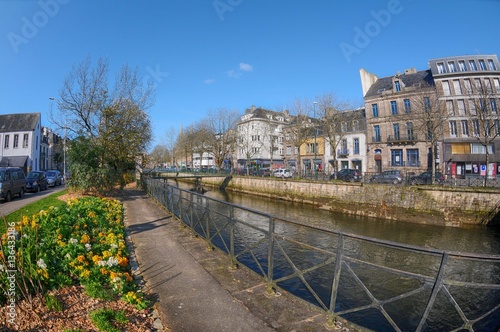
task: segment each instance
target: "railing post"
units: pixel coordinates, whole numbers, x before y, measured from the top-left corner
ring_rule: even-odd
[[[237,261],[235,257],[234,245],[235,241],[235,237],[234,233],[235,229],[234,210],[234,206],[230,204],[230,212],[229,210],[230,216],[229,214],[230,222],[229,227],[230,245],[229,252],[231,264],[231,268],[233,269],[237,269],[238,265]]]
[[[416,332],[422,331],[426,320],[433,305],[440,289],[441,288],[444,276],[444,271],[447,261],[448,257],[448,253],[444,252],[442,255],[442,257],[439,270],[433,287],[432,292],[430,297],[426,308],[418,326]]]
[[[327,321],[324,326],[328,329],[334,328],[336,324],[335,307],[336,299],[338,292],[338,287],[339,283],[343,257],[343,244],[344,236],[341,232],[338,236],[338,240],[336,256],[335,264],[334,277],[332,283],[332,291],[330,300],[330,304],[327,316]]]
[[[267,283],[267,287],[265,292],[266,296],[274,296],[275,292],[273,289],[274,264],[274,240],[275,222],[274,218],[270,216],[269,219],[269,229],[268,234],[269,232],[268,253],[268,264]]]

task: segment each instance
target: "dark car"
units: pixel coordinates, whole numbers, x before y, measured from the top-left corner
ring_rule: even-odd
[[[404,175],[402,171],[396,170],[386,170],[388,171],[383,171],[382,173],[375,175],[371,178],[370,182],[378,183],[382,183],[397,184],[402,183],[404,179]]]
[[[58,186],[62,184],[63,182],[63,180],[61,172],[58,170],[49,170],[45,172],[48,184],[49,187]]]
[[[13,195],[19,195],[20,199],[24,195],[26,184],[26,180],[25,175],[22,169],[17,167],[0,167],[0,198],[4,198],[7,202],[12,199]]]
[[[48,188],[48,184],[45,172],[41,171],[32,171],[27,175],[26,180],[26,191],[29,192],[39,192],[42,190],[47,190]]]
[[[427,171],[420,174],[416,176],[411,177],[409,181],[410,185],[428,184],[432,184],[432,173],[431,171]],[[437,184],[441,184],[443,183],[445,179],[443,174],[439,172],[435,172],[435,183]]]
[[[362,176],[360,171],[356,169],[341,169],[337,174],[337,179],[340,180],[350,182],[359,182],[362,180]],[[330,175],[330,179],[334,179],[334,174]]]

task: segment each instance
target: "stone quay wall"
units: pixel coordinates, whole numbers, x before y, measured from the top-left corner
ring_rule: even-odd
[[[448,226],[464,226],[485,223],[483,219],[489,213],[498,207],[500,200],[500,192],[486,189],[479,189],[459,188],[435,186],[408,186],[372,184],[321,182],[311,182],[303,180],[245,177],[232,177],[225,190],[228,190],[314,205],[322,209],[349,214],[394,220]],[[225,178],[203,178],[203,184],[217,187],[221,185]]]

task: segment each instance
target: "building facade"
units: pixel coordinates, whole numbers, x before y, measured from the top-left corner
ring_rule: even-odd
[[[500,95],[500,65],[496,55],[466,55],[433,59],[429,61],[429,67],[432,73],[440,98],[446,109],[447,121],[443,125],[444,138],[442,148],[442,157],[444,161],[444,170],[449,176],[460,178],[480,176],[485,176],[487,169],[489,176],[496,177],[500,172],[500,121],[499,101]]]
[[[8,166],[21,167],[25,172],[41,170],[41,152],[42,146],[41,113],[23,113],[21,114],[8,114],[0,115],[0,166]]]

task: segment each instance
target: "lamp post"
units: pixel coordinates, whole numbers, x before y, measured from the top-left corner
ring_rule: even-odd
[[[317,180],[317,169],[316,165],[317,151],[317,129],[315,121],[316,119],[316,106],[317,102],[315,101],[313,102],[314,116],[314,124],[313,122],[314,128],[314,155],[313,166],[314,168],[315,180]]]
[[[65,182],[66,180],[66,147],[67,123],[67,119],[65,120],[64,129],[63,148],[63,176]],[[48,98],[52,101],[51,106],[51,111],[53,111],[53,102],[55,99],[54,97],[50,97]]]

